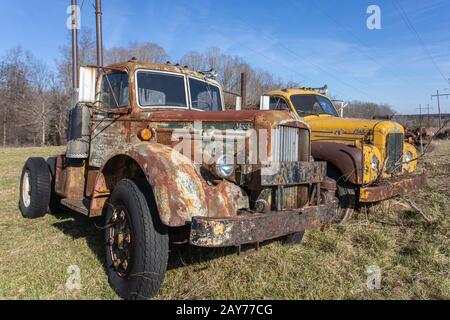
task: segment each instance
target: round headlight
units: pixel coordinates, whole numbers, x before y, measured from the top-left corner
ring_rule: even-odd
[[[229,178],[234,172],[234,161],[233,157],[226,155],[221,155],[217,160],[215,166],[215,170],[217,175],[222,178]]]
[[[375,156],[377,155],[373,155],[372,158],[371,165],[372,169],[376,170],[377,168],[378,170],[379,162],[379,161],[377,157]]]
[[[408,163],[407,164],[411,162],[413,160],[413,156],[411,152],[407,151],[404,156],[404,162]]]

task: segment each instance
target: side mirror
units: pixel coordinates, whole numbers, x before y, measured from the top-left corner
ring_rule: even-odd
[[[80,67],[79,78],[79,88],[78,101],[84,103],[96,103],[96,88],[97,72],[97,68],[93,67]]]
[[[242,109],[242,98],[240,96],[236,96],[235,109],[237,111],[241,111]]]
[[[260,110],[270,110],[270,96],[261,96],[260,101]]]

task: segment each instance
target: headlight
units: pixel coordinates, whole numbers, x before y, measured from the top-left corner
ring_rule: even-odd
[[[221,155],[217,160],[215,166],[215,170],[217,175],[222,178],[229,178],[234,172],[234,161],[233,157],[226,155]]]
[[[413,156],[411,152],[407,151],[404,155],[404,162],[408,164],[413,160]]]
[[[377,170],[379,165],[379,161],[377,157],[375,156],[377,155],[373,155],[372,157],[371,166],[373,170]]]

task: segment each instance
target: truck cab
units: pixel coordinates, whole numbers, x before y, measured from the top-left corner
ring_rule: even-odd
[[[170,64],[151,64],[133,59],[106,67],[84,67],[80,73],[80,89],[78,102],[70,111],[67,149],[65,153],[47,159],[29,158],[23,169],[20,192],[20,209],[25,218],[36,218],[62,207],[93,218],[102,217],[105,241],[106,267],[110,284],[121,297],[129,299],[147,298],[157,293],[162,283],[167,266],[169,242],[180,243],[186,242],[200,247],[239,247],[244,244],[258,244],[268,239],[283,238],[299,242],[305,230],[319,227],[337,220],[337,201],[333,196],[336,186],[326,178],[326,162],[311,161],[310,127],[306,122],[283,111],[223,111],[223,95],[221,85],[213,78],[213,72],[195,72],[186,67]]]
[[[356,205],[360,203],[372,203],[382,201],[403,194],[413,192],[426,184],[426,177],[422,174],[417,174],[417,165],[418,153],[415,147],[405,141],[405,129],[399,124],[391,121],[381,120],[354,119],[341,117],[332,102],[326,95],[326,87],[317,89],[309,88],[275,90],[268,93],[268,104],[265,109],[274,110],[286,110],[298,119],[302,119],[311,126],[312,152],[314,159],[327,162],[328,168],[328,176],[337,182],[337,196],[340,202],[340,207],[346,219],[350,218]]]

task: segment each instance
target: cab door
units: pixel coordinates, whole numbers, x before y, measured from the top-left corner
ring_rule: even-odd
[[[91,146],[89,162],[90,166],[97,168],[101,167],[110,156],[118,151],[126,145],[130,141],[129,132],[129,127],[130,123],[129,119],[130,107],[130,103],[129,99],[130,93],[128,73],[119,71],[111,71],[102,75],[100,79],[101,83],[97,106],[94,110],[93,121],[91,131]]]

